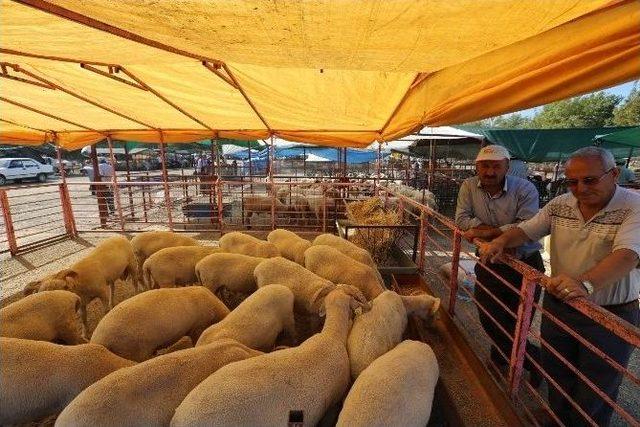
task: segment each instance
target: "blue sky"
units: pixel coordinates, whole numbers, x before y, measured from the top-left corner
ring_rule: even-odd
[[[609,88],[604,90],[605,92],[610,93],[621,96],[626,98],[632,89],[634,84],[638,84],[640,88],[640,81],[633,81]],[[536,111],[542,107],[535,107],[535,108],[524,110],[519,112],[519,113],[528,117],[532,117]]]

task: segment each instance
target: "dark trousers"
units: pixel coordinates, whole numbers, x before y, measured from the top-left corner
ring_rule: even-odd
[[[476,263],[475,272],[478,282],[484,286],[486,290],[477,284],[474,289],[474,294],[478,304],[483,307],[486,311],[510,336],[505,335],[491,318],[479,307],[478,311],[481,325],[494,344],[491,351],[491,358],[497,365],[506,365],[511,354],[520,298],[519,293],[516,293],[480,264]],[[488,264],[490,269],[511,284],[519,291],[522,285],[522,275],[505,264]],[[537,251],[521,261],[544,273],[544,265],[541,254]],[[526,352],[537,361],[539,357],[539,348],[528,342]],[[513,312],[515,317],[509,313],[491,296],[489,292]],[[539,300],[541,289],[537,287],[534,298],[535,302]],[[531,371],[533,366],[525,357],[525,368]],[[494,348],[500,349],[507,359],[503,358]],[[530,315],[534,315],[534,309]]]
[[[615,402],[623,375],[605,361],[575,339],[561,328],[547,316],[543,316],[541,328],[542,338],[570,363]],[[543,307],[548,312],[622,366],[626,367],[634,347],[597,323],[550,295],[545,295]],[[543,368],[574,401],[600,426],[608,425],[614,409],[599,396],[547,348],[543,347],[542,352]],[[584,418],[563,396],[557,389],[549,384],[549,401],[554,412],[563,423],[569,426],[577,426],[588,425]],[[636,326],[640,324],[640,311],[637,300],[630,304],[619,306],[602,307]]]

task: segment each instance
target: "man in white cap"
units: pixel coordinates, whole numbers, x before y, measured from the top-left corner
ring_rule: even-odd
[[[459,191],[455,217],[456,225],[464,232],[463,237],[471,242],[476,238],[490,241],[521,222],[531,218],[539,211],[539,197],[535,186],[527,180],[506,174],[509,168],[509,153],[506,148],[498,145],[488,145],[481,149],[476,159],[476,167],[477,175],[464,181]],[[490,337],[492,344],[490,355],[492,362],[500,368],[506,368],[511,352],[519,302],[519,292],[522,282],[522,275],[505,264],[499,263],[476,263],[475,272],[479,284],[475,286],[474,293],[478,306],[479,317],[484,330]],[[544,264],[539,251],[542,246],[537,242],[528,241],[516,248],[515,255],[524,262],[540,271],[544,271]],[[527,358],[524,365],[531,373],[531,383],[538,386],[540,378]],[[526,352],[536,361],[539,357],[539,348],[528,343]],[[539,288],[535,296],[536,302],[540,294]],[[511,337],[505,336],[504,329]],[[511,287],[503,282],[511,283]]]

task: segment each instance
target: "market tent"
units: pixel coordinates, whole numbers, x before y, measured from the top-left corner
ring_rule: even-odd
[[[614,147],[619,146],[624,146],[638,148],[640,147],[640,126],[639,126],[603,135],[599,135],[595,138],[598,143],[605,147],[611,145]]]
[[[629,129],[628,127],[590,128],[546,129],[503,129],[462,127],[463,129],[483,134],[490,142],[506,147],[512,155],[526,161],[533,162],[560,161],[579,148],[594,145],[594,140],[597,135],[602,135]],[[611,149],[616,158],[628,157],[629,149]]]
[[[422,129],[417,133],[406,137],[397,144],[390,143],[391,151],[406,155],[417,157],[430,157],[432,153],[432,145],[434,158],[449,158],[470,159],[475,158],[480,147],[480,143],[485,139],[484,135],[466,130],[460,129],[453,127],[444,126],[440,127],[426,127]]]
[[[192,142],[207,138],[259,139],[273,136],[323,145],[364,147],[374,141],[390,141],[416,131],[423,126],[460,123],[539,105],[640,77],[640,2],[633,0],[556,0],[552,2],[476,0],[418,2],[414,0],[342,2],[338,1],[282,2],[205,0],[184,2],[119,0],[105,2],[68,0],[2,0],[0,18],[1,69],[0,104],[0,141],[23,144],[55,139],[62,147],[73,149],[102,140],[107,134],[116,139],[146,142]]]

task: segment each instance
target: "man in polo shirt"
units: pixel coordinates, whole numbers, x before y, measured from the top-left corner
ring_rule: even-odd
[[[506,232],[496,239],[480,247],[481,256],[485,259],[496,259],[504,250],[550,234],[552,276],[546,289],[544,304],[545,311],[569,327],[622,366],[627,366],[634,346],[562,302],[575,298],[584,297],[636,326],[640,323],[640,311],[638,301],[640,286],[639,258],[640,254],[640,195],[616,185],[619,172],[611,153],[599,147],[587,147],[577,151],[570,156],[566,166],[566,184],[570,191],[550,201],[535,217]],[[543,315],[541,329],[542,339],[615,402],[623,375],[602,358],[580,343],[547,315]],[[571,399],[598,425],[608,425],[613,409],[545,346],[542,355],[543,367]],[[549,385],[549,401],[554,412],[565,425],[586,425],[585,419],[555,386]]]
[[[531,218],[539,211],[539,197],[535,186],[527,180],[506,174],[509,168],[509,153],[503,146],[489,145],[481,149],[476,159],[477,175],[464,181],[459,192],[456,211],[456,225],[465,232],[463,236],[470,241],[476,238],[491,240],[523,221]],[[519,300],[519,292],[522,282],[522,276],[508,265],[497,263],[487,265],[499,278],[478,262],[475,268],[475,274],[480,285],[475,286],[474,292],[478,305],[479,318],[484,329],[493,342],[490,354],[491,359],[499,368],[506,367],[511,353]],[[542,246],[537,242],[524,242],[515,252],[517,257],[538,270],[544,271],[544,265],[539,250]],[[527,351],[534,360],[539,360],[539,349],[529,343]],[[528,360],[525,366],[531,373],[536,374]],[[535,385],[540,377],[534,375],[531,382]],[[504,304],[514,315],[510,314],[503,306]],[[506,280],[511,286],[505,284],[501,279]],[[507,337],[503,331],[508,332],[511,338]],[[539,299],[539,290],[534,298]]]

